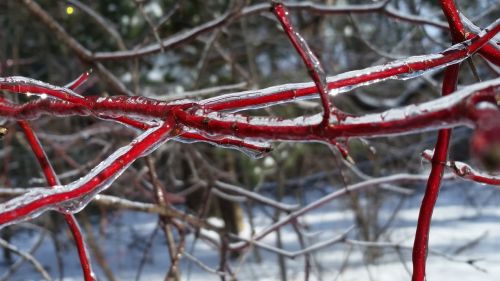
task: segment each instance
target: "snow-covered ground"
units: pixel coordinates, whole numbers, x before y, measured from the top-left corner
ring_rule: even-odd
[[[449,256],[430,253],[428,259],[428,280],[449,280],[458,278],[462,281],[475,280],[500,280],[500,189],[461,181],[448,183],[442,190],[434,215],[430,238],[430,249]],[[407,269],[411,270],[411,252],[422,188],[407,199],[383,239],[407,246],[401,248],[399,254],[394,247],[382,248],[383,256],[370,265],[365,263],[362,253],[363,247],[337,243],[314,253],[310,280],[399,280],[410,280]],[[157,223],[157,216],[142,213],[126,212],[112,217],[106,235],[95,234],[110,266],[118,280],[135,280],[140,261],[147,242]],[[307,214],[301,221],[309,225],[308,235],[309,245],[338,235],[354,224],[353,213],[340,201],[335,201]],[[232,268],[239,280],[280,280],[279,268],[276,254],[260,249],[261,262],[256,262],[254,253],[243,255],[240,260],[231,261]],[[159,231],[139,280],[163,280],[170,265],[164,235]],[[193,245],[193,236],[190,235],[185,247],[191,254],[208,266],[217,268],[219,257],[217,251],[199,241]],[[70,245],[63,251],[64,280],[82,280],[75,248]],[[57,278],[56,258],[53,243],[47,237],[35,256],[47,269],[53,278]],[[186,259],[182,259],[182,280],[221,280],[218,276],[205,270]],[[286,264],[288,280],[304,280],[304,259],[300,257],[293,260],[287,259]],[[41,280],[40,276],[29,263],[25,263],[9,280]],[[297,236],[289,225],[283,228],[282,237],[285,249],[291,251],[300,249]],[[36,236],[27,232],[14,235],[13,244],[27,251],[35,241]],[[388,219],[399,200],[396,196],[389,196],[382,208],[380,219],[381,223]],[[263,209],[258,207],[254,210],[256,227],[261,230],[270,224],[271,220]],[[308,203],[321,195],[315,190],[306,193]],[[276,237],[274,233],[263,239],[264,243],[275,245]],[[106,280],[97,263],[94,268],[100,280]],[[0,276],[7,268],[0,258]],[[348,237],[355,239],[357,230],[353,228]],[[467,264],[467,260],[475,260],[474,266]],[[249,236],[248,225],[245,235]]]

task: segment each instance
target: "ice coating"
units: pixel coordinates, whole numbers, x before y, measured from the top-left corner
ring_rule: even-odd
[[[78,212],[82,209],[99,193],[105,190],[130,166],[135,159],[146,156],[156,149],[171,137],[165,135],[154,143],[155,144],[145,150],[136,158],[130,161],[106,180],[100,183],[92,192],[77,199],[59,204],[58,210],[65,213],[74,213]],[[114,152],[106,159],[100,163],[86,175],[78,180],[67,185],[66,188],[72,190],[87,182],[94,180],[101,172],[115,162],[122,156],[129,153],[133,146],[139,143],[154,132],[158,130],[159,126],[158,127],[154,127],[147,130],[136,138],[128,145],[120,148]]]
[[[481,32],[481,29],[477,26],[469,19],[463,14],[464,13],[459,12],[459,15],[462,22],[468,29],[475,33],[477,33]]]
[[[10,90],[20,93],[29,93],[37,95],[49,94],[44,92],[44,90],[51,93],[49,96],[58,98],[66,101],[68,97],[71,97],[80,99],[84,99],[84,97],[67,88],[55,86],[38,80],[33,79],[20,76],[13,76],[9,77],[0,77],[0,86],[12,86]],[[57,92],[61,92],[66,95],[52,95]]]
[[[99,184],[91,193],[82,196],[76,199],[64,202],[58,204],[56,209],[61,212],[66,213],[74,213],[78,212],[86,206],[92,199],[95,195],[102,191],[106,189],[128,168],[131,163],[128,164],[114,174],[113,176]],[[89,173],[77,180],[63,187],[68,190],[72,190],[79,187],[83,184],[92,180],[104,169],[119,158],[130,150],[130,144],[117,150],[113,153],[106,159],[100,163],[93,169]]]
[[[369,114],[361,116],[355,116],[347,117],[342,123],[343,125],[369,123],[378,123],[404,119],[424,113],[441,110],[452,107],[461,102],[467,97],[478,91],[488,87],[500,85],[500,77],[466,87],[456,92],[452,95],[445,96],[439,99],[416,105],[411,105],[378,113]],[[233,114],[221,112],[213,112],[207,113],[202,110],[198,110],[195,114],[205,116],[211,120],[230,122],[244,123],[257,126],[305,126],[317,124],[321,121],[321,115],[317,114],[310,116],[302,116],[291,119],[285,119],[270,117],[253,117],[237,114]],[[338,121],[333,117],[331,124],[334,124]]]
[[[317,124],[322,121],[322,114],[316,114],[309,116],[300,116],[295,118],[289,119],[285,119],[274,117],[253,117],[237,114],[231,114],[220,112],[213,112],[203,115],[210,119],[227,122],[231,122],[244,123],[256,126],[305,126]],[[332,121],[336,121],[336,117],[333,117]]]
[[[90,76],[92,72],[92,69],[88,69],[90,70],[86,71],[83,73],[73,81],[64,86],[66,88],[73,90],[77,89],[78,87],[87,81]]]
[[[457,161],[448,161],[444,164],[448,167],[451,168],[456,175],[462,178],[477,182],[484,184],[496,185],[500,185],[500,175],[488,174],[477,170],[473,168],[469,165],[463,162]],[[434,150],[425,150],[422,154],[423,158],[431,162],[434,154]]]
[[[495,86],[498,88],[500,84],[500,78],[498,78],[471,85],[460,90],[451,95],[446,96],[439,99],[416,105],[413,104],[402,108],[388,110],[381,113],[370,114],[358,117],[347,117],[343,124],[347,124],[378,123],[404,119],[427,112],[432,112],[450,108],[459,103],[469,96],[476,92],[489,87]]]
[[[33,189],[29,192],[4,203],[0,204],[0,218],[4,213],[15,211],[22,206],[33,204],[37,201],[42,201],[47,198],[59,195],[69,196],[70,198],[54,204],[39,203],[37,208],[26,215],[17,215],[16,219],[3,222],[0,227],[11,224],[34,218],[48,210],[57,210],[66,213],[74,213],[79,211],[87,205],[96,195],[109,187],[123,172],[133,162],[138,158],[152,151],[152,148],[156,148],[169,139],[165,126],[160,126],[149,129],[137,137],[128,145],[120,148],[113,153],[83,177],[67,185],[57,186],[53,189]],[[154,141],[150,147],[145,147],[141,154],[131,156],[125,160],[126,155],[131,155],[131,151],[134,147],[139,145],[148,138],[153,136],[153,134],[160,134],[158,138],[155,136]],[[77,190],[83,186],[92,183],[97,183],[90,190],[72,199],[69,194]],[[110,175],[103,180],[102,173],[118,162],[122,165]]]
[[[476,34],[480,34],[483,30],[472,22],[469,18],[466,17],[463,13],[459,12],[460,18],[463,24],[470,30],[474,33]],[[494,47],[498,50],[500,50],[500,46],[498,46],[500,39],[500,35],[498,34],[489,41],[490,45]]]
[[[179,136],[175,138],[175,140],[184,143],[191,143],[202,142],[207,143],[213,145],[217,147],[233,149],[241,152],[252,158],[259,158],[263,156],[272,149],[270,142],[264,140],[248,139],[250,138],[243,139],[231,136],[214,136],[195,130],[186,128],[184,133]],[[186,134],[191,134],[198,135],[201,137],[193,138],[185,138]]]
[[[30,188],[28,192],[21,195],[1,204],[0,205],[0,214],[8,211],[12,211],[25,204],[32,201],[46,197],[53,194],[55,191],[55,189],[38,188]],[[2,224],[0,224],[0,229],[4,227],[9,225],[18,223],[23,221],[32,219],[37,217],[50,208],[46,207],[45,208],[41,208],[35,212],[31,213],[27,216]],[[62,186],[56,186],[53,188],[59,188]]]
[[[479,49],[482,45],[486,43],[484,39],[495,35],[492,29],[496,29],[500,23],[500,18],[481,31],[476,37],[454,45],[440,53],[427,55],[414,56],[404,59],[400,59],[386,64],[348,72],[339,75],[327,77],[328,90],[337,89],[336,94],[350,91],[358,87],[365,86],[385,81],[389,79],[404,80],[414,78],[430,71],[438,70],[453,64],[459,63],[468,58]],[[259,90],[254,90],[218,96],[199,102],[202,107],[212,109],[222,109],[231,112],[235,112],[248,109],[255,109],[288,102],[298,99],[318,98],[314,83],[310,82],[308,83],[298,83],[281,85]],[[286,98],[270,97],[273,95],[286,95]],[[247,101],[242,105],[233,105],[239,101]],[[228,104],[226,107],[222,104]]]
[[[451,95],[417,105],[411,105],[378,113],[356,116],[347,116],[339,122],[332,113],[330,126],[321,126],[322,115],[302,116],[291,119],[285,119],[269,117],[254,117],[237,114],[233,114],[222,112],[206,112],[201,109],[195,112],[195,116],[179,115],[182,120],[201,131],[205,131],[216,135],[218,131],[242,138],[249,138],[258,140],[263,138],[274,141],[326,141],[330,138],[343,137],[372,137],[413,133],[451,127],[459,125],[472,125],[473,121],[467,112],[474,114],[467,105],[471,101],[467,98],[476,93],[490,94],[498,92],[500,87],[500,77],[463,88]]]
[[[257,98],[263,96],[279,92],[283,92],[292,91],[299,89],[314,87],[314,83],[310,82],[305,82],[303,83],[291,83],[273,86],[263,89],[243,91],[241,92],[226,94],[202,100],[202,101],[197,102],[201,105],[207,105],[234,100],[240,100]],[[262,104],[257,105],[253,107],[245,107],[245,109],[257,109],[265,107],[272,105],[284,103],[289,101],[280,101],[278,102],[274,102]],[[294,97],[293,100],[309,99],[318,97],[315,94],[314,96]],[[235,109],[229,112],[237,112],[243,109]]]
[[[342,93],[349,92],[359,87],[366,86],[392,79],[393,80],[404,80],[416,78],[428,72],[435,71],[460,62],[469,57],[471,55],[464,56],[440,65],[435,66],[424,70],[414,71],[397,75],[383,76],[379,78],[355,83],[344,86],[335,86],[349,79],[354,78],[358,79],[379,73],[383,73],[389,69],[395,69],[399,67],[411,67],[415,63],[423,63],[445,58],[444,54],[432,54],[428,55],[414,56],[407,58],[393,61],[389,63],[385,64],[347,72],[326,78],[330,96],[334,96]],[[200,105],[205,106],[222,102],[253,99],[281,92],[296,92],[302,89],[312,88],[316,85],[312,82],[306,82],[304,83],[293,83],[276,86],[258,90],[251,90],[242,92],[223,95],[211,98],[198,102]],[[232,109],[228,112],[237,112],[243,110],[264,108],[270,106],[289,102],[292,100],[302,100],[318,98],[317,92],[309,95],[297,96],[294,95],[292,99],[288,100],[273,101],[268,103],[260,103],[252,106]],[[453,50],[461,50],[466,47],[461,43],[448,48],[443,52],[449,52]]]
[[[273,2],[272,9],[277,19],[278,19],[290,41],[302,59],[309,73],[309,75],[312,79],[320,96],[323,109],[323,121],[326,125],[329,121],[330,115],[330,104],[328,96],[328,86],[326,82],[326,74],[320,62],[311,49],[303,37],[295,29],[288,16],[288,11],[281,2]]]

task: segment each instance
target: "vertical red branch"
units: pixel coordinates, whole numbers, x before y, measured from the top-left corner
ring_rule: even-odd
[[[18,121],[18,123],[22,129],[41,167],[47,182],[53,188],[59,185],[59,182],[55,173],[37,137],[27,121]],[[85,281],[91,281],[95,280],[86,246],[78,223],[73,215],[69,214],[65,214],[64,217],[66,222],[70,229],[75,240]]]
[[[446,165],[449,142],[451,134],[451,129],[441,129],[439,132],[434,154],[432,160],[432,168],[427,183],[425,194],[422,200],[418,220],[412,255],[413,265],[413,272],[412,281],[425,281],[425,276],[426,260],[428,248],[429,233],[432,215],[439,192],[443,173]],[[446,68],[443,84],[442,93],[443,97],[455,91],[460,64],[456,64]]]
[[[465,29],[461,21],[460,16],[453,0],[440,0],[441,7],[447,19],[450,29],[451,36],[454,43],[456,43],[465,40],[466,36]]]
[[[425,194],[420,209],[415,238],[412,256],[413,264],[413,270],[412,281],[421,281],[425,280],[426,261],[428,249],[429,234],[432,215],[439,192],[442,176],[446,165],[449,142],[451,135],[451,129],[443,129],[439,131],[434,153],[431,161],[432,168],[427,183]],[[462,41],[466,38],[465,30],[461,22],[459,14],[453,0],[440,0],[441,6],[449,24],[453,44]],[[458,78],[458,74],[460,66],[459,63],[446,68],[444,76],[442,91],[443,96],[447,95],[455,91]]]
[[[307,68],[309,73],[315,84],[321,98],[323,110],[323,118],[322,123],[325,127],[329,124],[330,112],[330,102],[328,96],[328,86],[324,69],[323,69],[319,60],[313,53],[304,39],[294,28],[288,17],[288,12],[282,3],[273,2],[273,11],[275,15],[280,22],[285,32],[296,50],[299,54]]]

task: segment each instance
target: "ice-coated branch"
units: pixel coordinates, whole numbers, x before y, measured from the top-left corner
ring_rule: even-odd
[[[453,43],[457,43],[465,40],[470,38],[474,35],[466,31],[464,25],[461,20],[460,15],[456,6],[453,0],[440,0],[440,4],[448,22],[451,35]],[[493,63],[498,66],[500,66],[500,49],[496,46],[491,45],[487,44],[480,52],[487,60]]]
[[[389,79],[404,80],[421,76],[428,71],[441,69],[449,65],[458,63],[469,57],[475,53],[500,31],[500,19],[493,23],[481,33],[470,39],[464,42],[456,44],[445,50],[439,53],[412,57],[393,61],[389,63],[359,70],[346,72],[335,76],[327,77],[328,89],[333,90],[336,94],[350,91],[361,86],[366,86],[381,82]],[[250,91],[219,96],[199,102],[205,110],[216,110],[235,111],[247,108],[253,108],[264,107],[285,102],[291,100],[309,98],[317,96],[317,91],[314,83],[301,83],[299,84],[288,84],[276,86],[256,91]]]
[[[170,272],[177,272],[180,260],[185,250],[185,226],[193,228],[202,237],[201,229],[216,231],[220,240],[212,244],[219,248],[221,257],[219,269],[211,271],[224,277],[234,277],[225,258],[228,249],[235,250],[254,245],[291,258],[305,254],[306,280],[310,269],[309,254],[337,242],[347,242],[345,234],[308,247],[298,227],[298,219],[307,213],[349,193],[372,187],[382,187],[393,182],[422,181],[427,176],[403,174],[376,178],[364,178],[364,182],[346,186],[301,208],[264,197],[256,193],[211,177],[205,182],[196,175],[197,184],[209,186],[214,194],[230,200],[250,199],[288,213],[284,217],[242,242],[229,244],[226,230],[212,225],[204,219],[204,215],[194,216],[175,209],[167,202],[153,160],[147,159],[152,184],[144,184],[148,190],[154,189],[158,204],[136,202],[125,198],[113,197],[97,194],[109,186],[135,160],[148,154],[169,139],[187,143],[205,142],[226,148],[234,148],[253,156],[259,156],[271,151],[271,142],[324,142],[337,145],[344,157],[348,159],[348,152],[335,138],[372,137],[440,130],[435,154],[426,153],[432,165],[417,227],[413,256],[414,262],[413,280],[424,280],[430,221],[442,179],[453,174],[443,175],[443,170],[449,166],[458,176],[481,182],[500,184],[498,177],[485,175],[460,162],[446,161],[451,129],[457,126],[472,126],[482,138],[472,144],[472,148],[492,139],[492,117],[499,116],[500,77],[456,90],[459,63],[477,53],[492,63],[500,64],[498,43],[494,38],[500,30],[500,19],[483,29],[466,25],[472,32],[467,32],[460,19],[457,8],[452,0],[439,0],[449,25],[442,22],[404,13],[390,6],[390,0],[385,0],[363,5],[324,5],[308,2],[263,3],[229,10],[204,23],[162,39],[157,29],[144,12],[142,3],[136,2],[153,31],[158,42],[148,45],[139,45],[128,49],[116,29],[106,27],[106,19],[79,1],[68,1],[76,5],[116,39],[119,51],[90,51],[67,32],[52,16],[33,0],[23,0],[24,6],[88,67],[92,67],[123,96],[91,97],[79,95],[74,91],[89,78],[90,72],[86,72],[63,88],[24,77],[0,77],[0,90],[30,96],[27,102],[19,104],[2,96],[0,100],[0,117],[18,121],[21,126],[50,186],[58,187],[49,191],[41,188],[0,190],[0,194],[19,194],[15,198],[0,205],[0,227],[32,218],[48,210],[56,210],[64,213],[76,240],[86,280],[94,280],[81,235],[72,213],[77,212],[92,200],[103,206],[123,208],[159,214],[165,224],[172,224],[178,228],[180,239],[176,247],[171,231],[164,231],[169,239],[171,262]],[[165,101],[131,96],[123,84],[100,61],[135,59],[183,46],[230,25],[244,17],[263,14],[273,10],[291,42],[305,64],[314,83],[286,84],[264,89],[233,93],[202,100]],[[324,15],[376,13],[422,26],[427,25],[451,31],[453,46],[439,53],[401,59],[386,64],[326,77],[319,61],[301,36],[292,25],[285,6],[293,11]],[[120,148],[82,178],[61,187],[55,173],[36,136],[25,120],[38,118],[43,115],[60,117],[73,116],[89,116],[126,125],[142,132],[128,145]],[[390,79],[403,80],[418,77],[424,73],[446,68],[443,86],[443,97],[427,102],[360,116],[342,114],[331,106],[328,95],[334,95]],[[253,116],[242,111],[320,97],[324,114],[286,119]],[[260,240],[287,224],[292,224],[297,232],[302,250],[290,251],[264,244]],[[75,134],[67,139],[79,139],[93,132],[89,130]],[[72,173],[85,169],[69,157],[74,169]],[[209,205],[205,204],[199,214],[206,213]],[[195,164],[188,163],[191,171],[196,171]],[[208,59],[206,47],[201,60]],[[87,167],[96,165],[97,161],[85,163]],[[235,62],[222,55],[228,64]],[[62,153],[63,158],[68,158],[68,154]],[[136,182],[138,186],[146,180]]]
[[[173,125],[171,121],[167,121],[162,124],[143,133],[128,145],[121,148],[115,152],[102,162],[84,177],[72,183],[51,190],[41,189],[33,189],[29,192],[6,202],[0,204],[0,225],[3,226],[31,218],[35,217],[50,209],[57,210],[67,213],[77,212],[87,205],[93,198],[98,193],[109,187],[112,182],[136,159],[149,153],[168,139],[168,134],[173,130]]]
[[[275,15],[276,16],[293,46],[302,59],[316,87],[317,92],[319,93],[323,109],[323,118],[321,122],[325,127],[329,123],[330,113],[333,109],[330,108],[330,103],[328,95],[328,86],[326,80],[326,74],[318,58],[314,54],[303,37],[294,28],[288,16],[288,12],[282,3],[274,2],[272,8]]]
[[[347,117],[340,123],[336,123],[335,116],[332,116],[332,123],[324,129],[318,125],[322,116],[316,115],[309,117],[300,117],[293,119],[285,119],[261,117],[253,117],[241,115],[214,112],[203,115],[191,114],[181,110],[174,109],[173,113],[179,122],[185,125],[210,134],[232,135],[241,138],[250,138],[280,141],[325,141],[339,137],[370,137],[408,133],[454,127],[460,125],[475,125],[478,110],[475,105],[479,100],[473,99],[475,95],[495,96],[500,90],[500,79],[498,78],[469,86],[457,92],[453,95],[444,97],[418,105],[412,105],[379,113]],[[203,114],[202,110],[198,114]]]
[[[68,88],[72,90],[76,90],[79,86],[86,82],[90,76],[92,72],[92,69],[88,70],[83,73],[73,81],[64,86],[64,88]]]
[[[417,106],[413,105],[374,114],[346,117],[341,124],[335,123],[337,116],[332,116],[332,123],[326,128],[318,127],[321,116],[301,117],[293,119],[281,119],[269,117],[254,117],[237,114],[213,112],[207,112],[203,110],[190,110],[191,106],[196,108],[198,103],[188,101],[167,103],[139,97],[127,97],[119,96],[103,98],[90,97],[86,98],[74,98],[79,104],[75,104],[48,99],[41,99],[21,105],[12,104],[4,100],[0,102],[0,116],[17,119],[29,119],[36,118],[43,114],[49,114],[59,116],[84,115],[107,116],[120,116],[121,120],[130,117],[148,118],[152,121],[169,117],[174,117],[177,122],[195,130],[197,135],[203,132],[207,135],[206,140],[217,140],[217,137],[209,137],[210,134],[216,134],[226,139],[228,145],[246,143],[251,146],[246,138],[252,138],[256,140],[293,141],[325,141],[338,137],[367,137],[417,132],[461,125],[473,125],[476,121],[478,109],[473,106],[480,101],[473,97],[483,95],[494,97],[498,93],[500,85],[500,79],[495,79],[472,85],[461,90],[451,97],[443,97]],[[4,85],[0,78],[0,87]],[[188,134],[187,137],[197,137]],[[230,140],[230,136],[237,138]],[[262,148],[266,151],[265,144]],[[13,84],[12,89],[17,88]]]
[[[165,208],[159,205],[150,203],[139,202],[115,196],[99,194],[92,199],[91,204],[95,204],[95,205],[109,208],[120,209],[147,213],[156,214],[188,223],[193,226],[199,228],[203,228],[217,232],[221,230],[220,228],[200,219],[195,216],[183,212],[174,208]],[[0,188],[0,196],[5,197],[19,196],[25,194],[30,191],[25,188]]]
[[[39,163],[45,176],[47,183],[50,187],[55,188],[60,185],[59,181],[38,139],[33,130],[27,121],[18,121],[19,126],[21,127],[35,156]],[[96,279],[92,269],[86,245],[76,218],[71,214],[64,214],[64,218],[75,240],[85,281],[92,281]]]
[[[457,176],[467,180],[470,180],[475,182],[487,184],[496,186],[500,186],[500,176],[491,175],[481,171],[479,171],[467,164],[459,161],[447,161],[442,164],[451,169]],[[434,152],[430,150],[425,150],[422,154],[423,158],[431,162],[433,157]]]

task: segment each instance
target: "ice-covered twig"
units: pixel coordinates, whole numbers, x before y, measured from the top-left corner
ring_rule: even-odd
[[[440,53],[410,57],[405,59],[397,60],[381,65],[354,71],[346,72],[335,76],[327,77],[328,90],[334,90],[335,94],[351,91],[357,87],[370,85],[390,79],[404,80],[421,76],[428,71],[441,69],[449,65],[458,63],[469,57],[475,53],[500,31],[500,19],[490,25],[481,33],[466,41],[456,44]],[[292,100],[317,97],[317,91],[314,83],[301,83],[297,84],[288,84],[275,86],[265,89],[223,95],[208,99],[198,102],[202,105],[203,109],[219,111],[221,110],[232,111],[242,110],[248,108],[258,108],[286,102]]]
[[[148,130],[135,139],[131,144],[119,149],[85,176],[78,180],[69,184],[52,190],[38,189],[33,189],[29,192],[16,198],[0,204],[0,225],[3,226],[31,218],[35,217],[48,210],[52,209],[70,213],[76,212],[80,210],[93,199],[94,196],[105,189],[134,161],[138,158],[146,155],[168,139],[168,135],[173,128],[171,121],[166,121],[158,127]]]
[[[63,87],[73,90],[75,90],[80,86],[87,81],[90,76],[92,72],[92,69],[88,70],[83,73],[73,81]]]
[[[458,10],[453,0],[440,0],[441,6],[444,13],[447,19],[450,29],[452,40],[455,43],[461,42],[471,38],[475,34],[467,33],[465,29],[460,17]],[[498,66],[500,66],[500,49],[496,46],[488,44],[480,50],[480,54],[488,60]],[[489,30],[488,26],[485,30]]]
[[[495,79],[472,85],[461,90],[452,96],[440,98],[417,106],[413,105],[380,113],[348,117],[340,124],[331,124],[326,128],[320,128],[316,125],[321,121],[321,116],[301,117],[294,119],[280,119],[268,117],[251,117],[242,115],[216,112],[208,113],[197,111],[195,115],[189,113],[187,109],[196,104],[192,102],[168,103],[137,97],[126,97],[120,96],[104,98],[87,98],[79,101],[83,106],[61,101],[41,99],[21,105],[12,104],[5,101],[0,102],[0,116],[17,119],[27,119],[36,118],[42,114],[49,114],[59,116],[84,115],[91,114],[98,116],[102,114],[106,116],[125,115],[133,117],[148,118],[152,120],[166,118],[171,115],[176,117],[177,121],[200,132],[208,133],[202,137],[209,141],[217,142],[217,137],[209,136],[214,133],[223,136],[222,144],[226,141],[228,145],[248,144],[249,138],[273,140],[304,141],[328,141],[333,138],[355,136],[376,136],[415,132],[432,129],[474,124],[475,107],[467,106],[469,97],[477,94],[492,95],[499,91],[500,79]],[[228,136],[237,137],[231,141]],[[268,149],[263,146],[264,152]],[[336,116],[331,119],[335,120]]]
[[[192,215],[185,213],[174,208],[164,208],[156,204],[140,202],[130,200],[114,196],[100,194],[95,196],[91,203],[99,206],[118,209],[123,209],[140,212],[156,214],[176,219],[187,223],[199,228],[203,228],[219,232],[219,228]],[[7,196],[17,196],[26,194],[30,190],[25,188],[0,188],[0,196],[4,197]]]
[[[465,163],[458,161],[446,161],[442,163],[442,164],[449,168],[458,176],[464,179],[486,184],[500,186],[500,177],[498,176],[488,174],[477,170]],[[423,158],[431,162],[434,154],[433,150],[425,150],[422,154]]]
[[[478,100],[468,97],[481,96],[495,96],[500,90],[500,78],[475,84],[464,88],[453,95],[444,97],[418,105],[412,105],[379,113],[348,117],[340,123],[332,123],[326,128],[318,126],[321,116],[317,115],[292,119],[285,119],[261,117],[253,117],[241,115],[214,112],[203,115],[202,111],[193,114],[183,111],[174,109],[173,113],[179,122],[185,125],[210,134],[230,135],[240,138],[250,138],[280,141],[320,141],[325,142],[338,137],[371,137],[406,133],[419,132],[432,129],[448,128],[460,125],[473,125],[476,121],[478,109],[474,105]],[[337,118],[332,116],[332,122]]]
[[[46,178],[47,183],[50,187],[55,188],[60,185],[60,183],[38,139],[33,130],[27,121],[18,121],[18,123],[22,129],[34,154],[38,161]],[[92,269],[86,245],[76,218],[71,214],[64,214],[64,218],[72,234],[76,244],[85,281],[92,281],[96,279]]]
[[[323,109],[323,118],[321,122],[324,127],[329,124],[330,113],[333,109],[330,108],[330,103],[328,95],[328,86],[326,80],[326,74],[318,58],[314,54],[303,37],[294,28],[288,16],[288,12],[282,3],[277,2],[273,2],[272,9],[277,19],[278,19],[286,34],[295,49],[302,59],[316,87],[317,93],[319,93]]]

